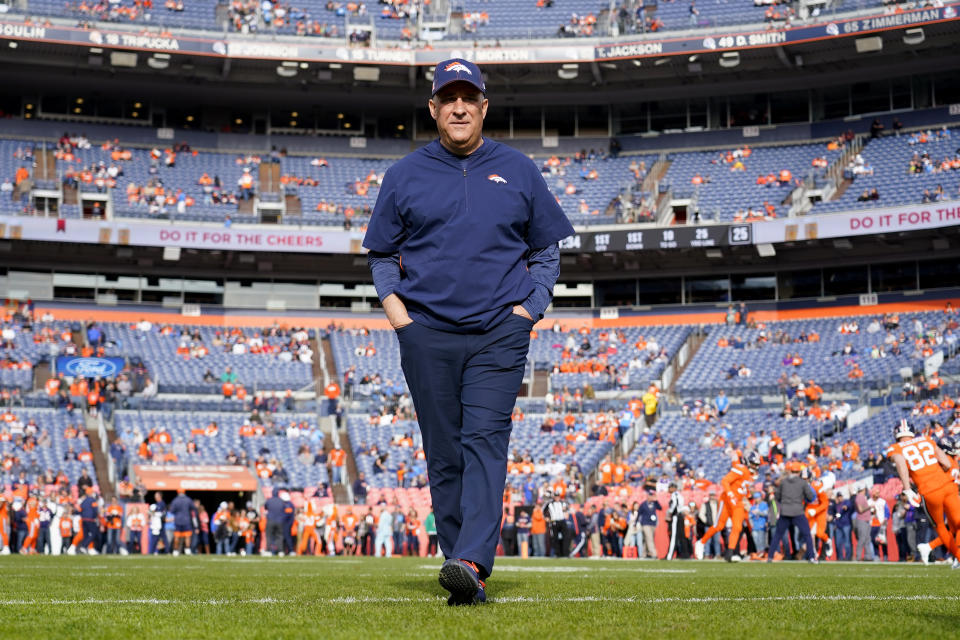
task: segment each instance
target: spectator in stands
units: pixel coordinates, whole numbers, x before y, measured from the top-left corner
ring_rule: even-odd
[[[266,515],[266,526],[265,530],[266,540],[266,552],[270,555],[283,555],[283,528],[286,517],[285,511],[286,507],[285,501],[275,492],[264,504]]]
[[[81,552],[93,555],[98,553],[97,549],[100,545],[98,520],[99,514],[98,499],[92,487],[88,487],[85,491],[85,495],[80,504],[80,512],[83,537],[81,544]]]
[[[374,543],[374,557],[380,557],[382,556],[391,557],[394,549],[393,527],[394,515],[394,507],[391,505],[381,510],[376,523],[376,533]]]
[[[157,383],[152,380],[151,378],[147,377],[144,384],[143,389],[140,394],[142,399],[147,400],[154,398],[158,392],[158,388]]]
[[[254,180],[249,167],[245,167],[240,178],[238,180],[238,187],[239,191],[238,198],[243,200],[247,200],[253,197],[254,193]]]
[[[715,400],[715,405],[717,412],[720,417],[725,416],[729,408],[729,399],[726,395],[724,390],[720,390]]]
[[[87,489],[92,489],[94,484],[94,480],[90,477],[86,466],[81,467],[80,475],[76,483],[77,488],[81,495],[85,495]]]
[[[102,331],[96,323],[91,322],[88,326],[87,331],[87,340],[90,345],[95,348],[102,346],[104,342],[104,336]]]
[[[769,504],[763,500],[763,494],[760,492],[755,492],[752,497],[752,503],[749,509],[749,516],[750,532],[756,549],[756,553],[763,554],[766,550],[769,513]]]
[[[358,472],[357,478],[353,484],[353,492],[355,501],[360,504],[366,503],[366,500],[369,486],[366,480],[364,472]]]
[[[871,506],[867,496],[865,486],[860,485],[853,502],[854,508],[854,534],[856,538],[856,547],[852,558],[855,562],[861,559],[867,561],[874,561],[874,555],[870,532],[871,526]]]
[[[708,490],[708,497],[700,507],[697,518],[698,522],[698,532],[697,539],[703,535],[707,530],[715,525],[719,518],[720,514],[720,507],[715,489]],[[705,543],[704,554],[709,557],[719,557],[726,546],[725,542],[725,532],[717,534]]]
[[[345,476],[345,468],[346,454],[344,450],[338,446],[330,450],[328,458],[328,463],[330,470],[332,484],[343,484]]]
[[[657,513],[663,509],[654,492],[648,492],[645,500],[639,507],[636,518],[642,533],[642,541],[643,553],[638,553],[638,557],[648,557],[654,559],[659,558],[654,539],[656,528],[659,521]],[[642,546],[638,543],[638,547]]]
[[[841,492],[837,492],[831,503],[829,513],[834,526],[833,537],[835,543],[836,555],[837,560],[849,560],[851,556],[851,540],[853,507],[850,500],[844,497]]]

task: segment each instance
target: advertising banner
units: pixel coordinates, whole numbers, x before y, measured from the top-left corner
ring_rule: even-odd
[[[107,378],[114,377],[124,368],[125,362],[124,358],[114,357],[83,357],[59,356],[56,360],[56,372],[69,377],[100,378]]]
[[[138,51],[244,59],[265,59],[381,65],[427,66],[452,57],[464,57],[480,64],[518,64],[586,62],[729,51],[778,46],[855,36],[955,20],[960,16],[960,2],[945,6],[915,9],[893,14],[878,13],[872,16],[841,19],[785,28],[747,31],[732,25],[728,31],[713,31],[707,34],[671,36],[667,34],[649,34],[642,38],[603,42],[572,40],[568,43],[545,42],[541,45],[507,46],[473,46],[473,42],[468,43],[438,41],[431,49],[409,49],[390,47],[347,47],[333,39],[261,36],[249,37],[212,35],[208,38],[116,28],[91,29],[58,25],[41,26],[10,15],[0,22],[0,39],[34,41],[82,46],[91,46]]]
[[[878,208],[859,211],[803,216],[762,222],[753,224],[753,242],[758,243],[775,243],[887,233],[906,232],[960,225],[960,200],[943,202]]]
[[[794,44],[874,33],[887,30],[916,26],[957,19],[960,5],[953,4],[939,8],[918,9],[895,14],[853,18],[796,27],[748,32],[744,31],[725,34],[713,33],[705,36],[649,39],[633,42],[615,42],[596,46],[595,59],[600,60],[623,59],[729,51]]]
[[[198,491],[252,491],[257,489],[257,479],[247,467],[224,465],[174,465],[162,466],[134,465],[134,472],[146,489],[166,491],[180,489]]]
[[[60,242],[71,242],[119,245],[190,248],[196,249],[312,253],[349,253],[357,249],[353,246],[363,236],[352,232],[333,230],[320,230],[314,227],[302,228],[280,225],[251,227],[173,224],[153,223],[124,219],[107,222],[96,220],[70,220],[36,217],[0,216],[0,238]]]

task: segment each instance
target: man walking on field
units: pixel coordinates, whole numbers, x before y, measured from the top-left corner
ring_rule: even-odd
[[[511,414],[522,382],[531,329],[549,305],[559,272],[558,242],[574,232],[534,163],[521,153],[481,136],[488,103],[481,70],[471,62],[454,58],[436,65],[428,108],[437,125],[440,138],[400,160],[385,175],[364,241],[379,298],[399,341],[402,368],[413,399],[423,437],[440,548],[446,559],[438,576],[452,606],[486,601],[484,580],[490,575],[499,538]]]

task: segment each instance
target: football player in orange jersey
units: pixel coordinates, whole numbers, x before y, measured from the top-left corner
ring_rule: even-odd
[[[894,432],[895,443],[887,450],[887,455],[894,463],[908,499],[915,504],[919,504],[919,497],[911,488],[911,482],[916,486],[940,538],[954,557],[953,568],[959,568],[957,535],[960,531],[960,494],[956,482],[960,474],[953,466],[951,460],[928,435],[915,436],[907,420],[901,420]]]
[[[308,551],[310,542],[313,541],[313,555],[320,555],[321,549],[321,544],[316,529],[317,524],[322,521],[322,516],[319,516],[315,513],[312,501],[307,500],[305,507],[300,516],[303,527],[297,552],[298,555],[305,555]]]
[[[821,541],[819,556],[821,560],[833,555],[833,542],[827,532],[827,512],[829,504],[829,493],[833,486],[834,482],[832,474],[827,474],[823,478],[815,479],[811,482],[811,487],[816,493],[818,503],[807,505],[806,515],[815,544],[817,539]]]
[[[724,555],[725,561],[740,561],[739,553],[734,553],[734,547],[739,543],[741,531],[747,516],[746,497],[751,491],[751,483],[755,481],[757,476],[756,472],[762,461],[757,451],[751,451],[738,462],[733,463],[730,470],[721,481],[723,492],[721,499],[721,507],[716,524],[707,530],[701,539],[696,541],[694,551],[697,559],[703,559],[705,543],[725,528],[728,518],[732,523],[732,529],[728,541],[728,547]]]
[[[73,521],[73,508],[68,504],[64,504],[61,508],[60,518],[59,519],[60,547],[59,554],[75,554],[75,549],[72,545],[72,540],[74,536]]]
[[[36,546],[39,529],[38,502],[36,497],[32,496],[26,502],[26,517],[25,521],[27,528],[27,534],[23,541],[20,551],[21,554],[37,554]]]
[[[9,504],[4,496],[0,494],[0,542],[2,542],[2,548],[0,548],[0,555],[9,555],[11,552],[9,546],[10,523],[9,514]]]
[[[960,437],[952,436],[948,434],[939,439],[937,443],[941,450],[952,459],[952,469],[958,469],[958,457],[960,457]],[[943,545],[944,541],[939,536],[928,543],[925,542],[917,544],[917,549],[921,557],[923,564],[929,564],[929,559],[933,550]]]

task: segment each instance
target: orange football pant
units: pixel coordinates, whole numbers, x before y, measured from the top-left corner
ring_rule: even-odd
[[[707,530],[701,540],[704,544],[715,535],[724,529],[728,518],[732,521],[732,529],[728,541],[728,548],[733,550],[739,541],[744,522],[746,518],[746,512],[740,502],[733,502],[724,496],[721,502],[721,507],[716,524]]]

